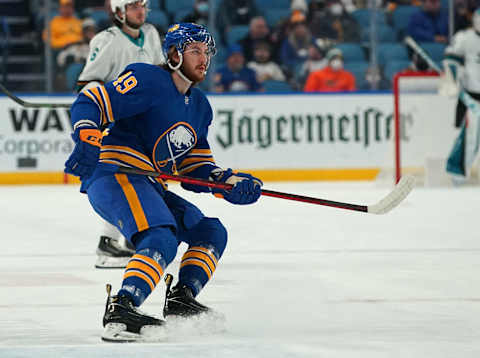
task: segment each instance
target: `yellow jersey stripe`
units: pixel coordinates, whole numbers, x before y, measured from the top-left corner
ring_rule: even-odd
[[[99,89],[98,87],[94,87],[88,90],[94,95],[97,100],[97,101],[100,106],[102,114],[102,122],[101,120],[102,125],[106,123],[107,122],[106,119],[105,108],[104,103],[100,94]]]
[[[149,228],[148,222],[136,192],[132,185],[129,181],[127,175],[123,174],[115,174],[115,178],[120,185],[126,197],[137,226],[138,231],[142,231]]]
[[[122,161],[135,167],[140,168],[144,170],[148,170],[153,171],[154,169],[152,165],[149,165],[142,161],[134,157],[130,156],[126,154],[121,154],[113,152],[102,152],[99,159],[102,160],[107,159],[113,160],[117,159]]]
[[[115,121],[114,120],[113,112],[110,99],[107,91],[106,91],[104,86],[100,86],[99,88],[103,99],[105,104],[107,117],[109,122],[111,123]]]
[[[151,162],[148,156],[129,147],[125,146],[106,145],[102,145],[102,151],[110,150],[113,151],[123,152],[131,155],[140,157],[141,158],[150,163],[152,163]]]
[[[179,167],[180,168],[181,168],[189,164],[199,162],[204,162],[206,161],[214,163],[213,157],[190,157],[192,158],[187,158],[182,161]]]
[[[214,163],[208,162],[202,162],[198,164],[194,164],[187,167],[183,168],[180,170],[178,170],[179,174],[185,174],[190,172],[194,170],[203,165],[214,165]]]
[[[102,118],[103,114],[102,111],[102,107],[101,109],[100,105],[97,100],[92,93],[89,92],[89,90],[85,90],[80,93],[83,93],[85,95],[96,104],[99,110],[100,114],[100,118]],[[99,123],[102,124],[102,123],[103,122]]]
[[[190,152],[190,154],[212,154],[211,149],[192,149]]]

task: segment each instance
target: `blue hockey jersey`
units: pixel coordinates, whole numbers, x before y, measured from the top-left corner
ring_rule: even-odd
[[[169,72],[155,65],[136,63],[128,66],[118,79],[101,86],[82,91],[72,106],[71,119],[74,129],[95,127],[105,129],[97,169],[92,178],[99,175],[103,164],[111,164],[165,172],[204,178],[208,178],[210,173],[216,166],[207,139],[208,129],[213,117],[212,109],[205,95],[198,89],[190,88],[185,95],[178,91]]]

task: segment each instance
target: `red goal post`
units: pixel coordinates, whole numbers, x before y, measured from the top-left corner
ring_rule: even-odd
[[[448,98],[438,94],[438,88],[440,84],[440,77],[437,73],[425,72],[404,71],[396,74],[393,80],[394,110],[393,142],[394,158],[394,181],[398,182],[403,173],[413,174],[425,180],[428,173],[428,169],[433,163],[437,166],[435,176],[445,176],[444,163],[452,146],[456,133],[454,125],[456,98]]]

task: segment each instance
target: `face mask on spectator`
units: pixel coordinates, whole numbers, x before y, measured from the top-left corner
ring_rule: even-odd
[[[343,9],[342,5],[338,3],[333,3],[329,8],[330,13],[335,16],[339,16],[343,13]]]
[[[343,61],[339,58],[334,58],[330,63],[330,67],[335,70],[339,70],[343,68]]]

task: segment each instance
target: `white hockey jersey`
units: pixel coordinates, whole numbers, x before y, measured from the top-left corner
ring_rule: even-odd
[[[445,53],[446,57],[462,59],[464,62],[464,68],[463,73],[460,77],[460,81],[463,87],[468,91],[476,93],[480,93],[480,35],[477,34],[473,28],[457,32],[453,38],[451,44],[446,48]]]
[[[87,82],[96,81],[105,83],[117,78],[127,65],[135,62],[139,62],[151,64],[162,64],[164,60],[159,34],[153,25],[146,23],[141,27],[139,38],[135,39],[122,31],[118,27],[113,26],[99,33],[91,40],[89,56],[85,66],[78,79],[78,86],[84,86]]]

